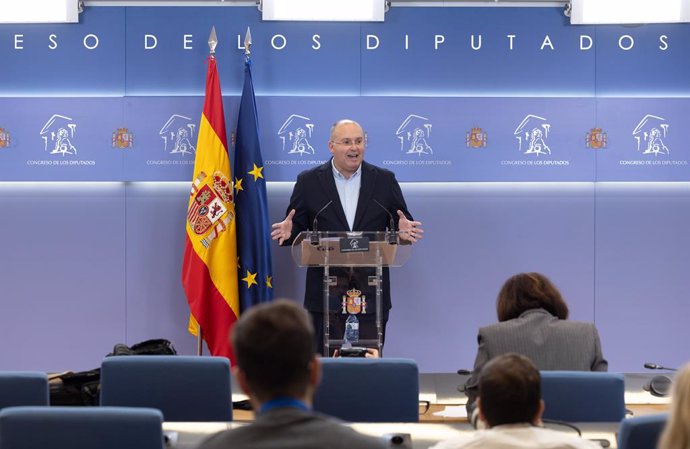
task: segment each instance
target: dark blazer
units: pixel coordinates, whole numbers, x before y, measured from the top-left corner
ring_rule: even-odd
[[[498,355],[513,352],[524,355],[531,359],[539,370],[607,371],[608,363],[603,357],[598,331],[592,323],[559,319],[543,309],[532,309],[524,312],[517,318],[480,328],[478,338],[478,350],[472,374],[466,383],[466,393],[468,397],[468,412],[474,409],[480,371],[487,362]]]
[[[317,227],[318,231],[385,231],[390,222],[390,216],[377,202],[381,204],[394,218],[396,229],[398,225],[397,210],[401,210],[409,219],[413,219],[408,210],[399,185],[393,172],[375,166],[366,162],[362,162],[360,192],[354,222],[354,229],[350,230],[341,204],[333,175],[331,160],[326,163],[301,173],[298,177],[286,213],[295,208],[292,235],[283,245],[289,245],[300,232],[311,230],[315,216],[328,202],[333,201],[318,217]],[[307,310],[318,313],[323,313],[323,268],[309,268],[307,272],[304,305]],[[384,269],[382,291],[382,307],[385,317],[391,307],[390,284],[388,269]],[[368,271],[359,269],[359,287],[362,291],[366,290],[366,276],[362,277],[362,273]]]
[[[319,449],[323,448],[346,449],[356,448],[367,449],[385,449],[384,440],[360,434],[335,419],[322,415],[293,408],[277,408],[257,415],[256,419],[250,424],[215,434],[200,445],[198,449],[247,449],[258,448],[265,449],[269,448],[284,449]]]

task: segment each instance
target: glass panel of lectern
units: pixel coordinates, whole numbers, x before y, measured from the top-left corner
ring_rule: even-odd
[[[382,348],[382,281],[386,267],[400,267],[410,258],[412,245],[401,239],[396,232],[318,232],[306,231],[299,234],[292,244],[292,255],[296,264],[301,267],[317,267],[323,269],[323,311],[324,355],[331,356],[334,349],[345,348],[355,346],[377,348],[381,354]]]

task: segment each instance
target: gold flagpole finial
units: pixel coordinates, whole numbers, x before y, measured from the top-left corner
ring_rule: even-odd
[[[211,56],[215,53],[215,49],[218,43],[217,34],[216,36],[215,26],[213,26],[209,37],[208,43],[210,51]]]
[[[249,57],[251,52],[250,49],[252,43],[251,40],[251,34],[250,29],[248,26],[244,41],[245,55],[247,57]]]

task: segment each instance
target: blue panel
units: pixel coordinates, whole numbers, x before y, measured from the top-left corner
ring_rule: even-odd
[[[627,99],[613,98],[597,100],[597,110],[598,124],[608,135],[607,148],[598,150],[597,169],[597,180],[602,181],[690,181],[689,159],[690,153],[687,143],[690,138],[690,129],[687,125],[687,118],[690,114],[690,99]]]
[[[124,8],[88,8],[80,16],[80,24],[21,25],[0,25],[0,59],[3,68],[0,72],[0,96],[103,95],[120,95],[124,94],[125,51],[123,35],[125,28]]]
[[[597,96],[687,96],[690,92],[690,60],[687,46],[690,41],[690,26],[686,24],[664,24],[629,27],[621,26],[605,26],[597,27],[596,38],[596,66]]]
[[[126,220],[126,270],[127,336],[129,344],[153,338],[165,338],[170,340],[181,354],[194,354],[197,340],[187,332],[189,310],[181,284],[181,271],[185,232],[185,219],[190,183],[157,184],[147,183],[131,183],[127,185]]]
[[[554,96],[590,96],[594,94],[594,51],[580,51],[580,34],[593,31],[591,27],[571,27],[561,8],[390,8],[384,24],[364,25],[362,31],[362,94],[473,95],[543,95],[547,92]],[[378,39],[379,47],[373,49],[378,41],[365,35],[375,35]]]
[[[133,151],[127,152],[124,162],[125,179],[130,180],[148,180],[179,181],[192,179],[198,129],[203,105],[203,97],[128,97],[125,101],[125,118],[134,135],[135,143]]]
[[[687,343],[690,337],[687,319],[690,314],[690,303],[687,299],[690,283],[687,268],[690,264],[690,234],[686,231],[690,220],[690,184],[660,184],[644,183],[640,184],[602,184],[597,186],[596,221],[597,236],[596,257],[596,320],[601,334],[604,352],[614,370],[643,371],[643,362],[654,362],[676,368],[688,360]]]
[[[360,28],[359,24],[335,23],[312,23],[264,22],[251,27],[254,44],[252,48],[252,72],[256,95],[359,95],[361,90],[360,81],[361,76],[360,53]],[[284,44],[285,48],[281,50],[277,49]]]
[[[204,90],[205,68],[204,60],[208,54],[207,42],[212,26],[216,27],[219,43],[216,51],[224,94],[237,94],[241,88],[242,78],[243,50],[238,48],[238,40],[243,41],[248,26],[252,29],[252,57],[255,64],[253,74],[258,93],[290,94],[316,91],[352,95],[359,93],[359,26],[351,24],[323,23],[306,26],[302,23],[260,22],[260,12],[255,8],[227,7],[209,7],[201,8],[179,7],[159,8],[132,7],[127,9],[127,95],[202,95]]]
[[[394,170],[402,181],[585,181],[593,179],[594,165],[593,153],[584,147],[584,135],[589,123],[588,113],[594,108],[590,100],[575,99],[481,98],[446,98],[372,99],[361,120],[371,129],[369,160]],[[468,139],[474,127],[481,128],[487,143],[486,147],[473,148]],[[415,144],[414,132],[422,136],[421,143]],[[427,126],[433,126],[425,138]]]
[[[0,246],[5,256],[0,264],[1,305],[0,324],[3,334],[0,344],[0,370],[76,371],[97,368],[104,356],[111,351],[114,344],[125,340],[126,309],[123,301],[125,290],[124,274],[125,266],[124,201],[122,185],[109,183],[41,183],[37,184],[0,184],[0,208],[4,211],[0,226]]]
[[[136,7],[127,7],[127,95],[203,95],[204,91],[206,68],[205,60],[210,52],[207,43],[212,26],[216,26],[219,43],[217,49],[222,87],[228,92],[239,89],[240,83],[238,76],[232,76],[232,73],[240,74],[241,53],[235,49],[234,35],[229,30],[238,31],[228,25],[239,19],[242,23],[246,21],[248,11],[244,8]],[[238,62],[232,64],[233,56]]]
[[[122,179],[122,159],[124,150],[113,146],[113,136],[123,124],[122,98],[0,98],[2,127],[11,134],[11,144],[0,151],[0,180],[38,181],[106,181]]]
[[[295,103],[294,98],[272,97],[258,99],[262,138],[262,146],[268,179],[275,181],[293,180],[299,172],[331,158],[327,148],[328,135],[332,122],[345,117],[357,120],[364,126],[368,136],[367,160],[395,171],[399,179],[405,181],[594,181],[594,162],[595,152],[585,146],[585,137],[591,126],[595,103],[589,99],[466,98],[370,97],[339,98],[307,97]],[[473,128],[479,127],[488,144],[473,147],[469,139]],[[541,142],[542,151],[529,153],[530,143]],[[297,151],[294,147],[298,141],[304,144],[306,151]],[[300,126],[305,134],[301,140],[295,137]],[[338,109],[334,114],[331,104],[338,102]],[[534,139],[536,129],[543,135]]]
[[[387,14],[384,24],[261,22],[256,7],[89,7],[80,17],[80,24],[60,25],[0,25],[0,57],[6,69],[0,72],[0,95],[200,95],[203,91],[207,41],[211,26],[216,26],[219,38],[218,55],[222,83],[228,95],[240,91],[243,53],[238,47],[247,27],[252,27],[255,83],[258,95],[304,95],[408,95],[527,96],[687,95],[690,62],[686,59],[689,28],[686,24],[630,27],[612,26],[570,26],[560,7],[520,8],[433,8],[394,7]]]
[[[563,98],[307,97],[270,97],[257,98],[262,146],[268,179],[275,181],[293,181],[300,171],[330,159],[327,144],[330,125],[341,117],[354,118],[364,125],[368,134],[367,160],[394,170],[402,181],[690,181],[689,151],[683,143],[689,138],[690,128],[682,126],[690,110],[689,99],[616,98],[594,99]],[[130,97],[120,98],[0,98],[4,113],[0,117],[3,129],[10,133],[10,145],[0,150],[0,176],[6,180],[101,180],[188,181],[191,177],[203,98],[199,97]],[[226,126],[230,133],[236,124],[237,97],[225,97]],[[59,129],[64,127],[69,147],[57,151]],[[113,139],[120,130],[129,136],[127,145],[119,149]],[[597,126],[600,130],[602,148],[595,148],[590,138]],[[336,101],[339,106],[336,116],[331,107]],[[472,135],[480,135],[483,140],[472,142]]]
[[[688,314],[684,293],[689,287],[685,270],[690,241],[682,235],[690,216],[688,186],[647,183],[629,185],[498,183],[434,184],[403,184],[403,188],[412,214],[424,222],[427,237],[414,248],[413,258],[404,267],[393,270],[393,302],[386,355],[416,358],[422,372],[449,372],[472,364],[476,351],[477,327],[495,322],[495,297],[504,279],[518,271],[541,271],[553,278],[570,306],[572,319],[595,321],[601,333],[604,350],[612,371],[638,371],[643,361],[658,361],[673,366],[682,362],[687,332],[682,318]],[[194,354],[194,342],[186,331],[187,308],[179,283],[187,183],[168,184],[144,184],[115,188],[93,184],[28,185],[1,186],[0,205],[24,220],[6,220],[0,225],[1,245],[13,259],[0,270],[0,282],[4,287],[2,325],[9,335],[23,335],[19,342],[5,339],[3,368],[53,370],[94,368],[115,342],[169,337],[182,353]],[[276,296],[303,299],[304,271],[293,264],[289,249],[273,246]],[[292,184],[268,184],[271,222],[282,219]]]

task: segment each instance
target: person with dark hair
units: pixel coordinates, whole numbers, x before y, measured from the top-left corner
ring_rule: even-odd
[[[256,305],[242,315],[233,328],[231,340],[236,358],[236,377],[242,390],[247,394],[257,416],[251,424],[215,434],[200,445],[199,449],[298,448],[302,449],[341,448],[381,449],[385,447],[383,440],[360,434],[333,418],[318,414],[311,410],[312,397],[320,379],[321,365],[314,349],[314,332],[307,311],[288,299]]]
[[[525,356],[515,353],[507,353],[492,359],[481,370],[478,381],[479,395],[477,402],[479,418],[489,429],[476,432],[472,437],[461,437],[439,443],[432,449],[523,449],[600,449],[599,445],[591,441],[565,433],[543,428],[541,419],[545,406],[541,396],[541,376],[535,365]]]
[[[477,393],[479,371],[488,361],[501,354],[513,352],[525,355],[541,370],[607,371],[608,363],[603,357],[599,334],[593,323],[574,321],[568,321],[569,309],[557,287],[543,274],[531,272],[516,274],[506,281],[499,292],[496,304],[498,323],[480,328],[478,336],[478,350],[472,374],[465,384],[465,392],[468,398],[467,409],[472,423],[476,423],[475,400]]]

